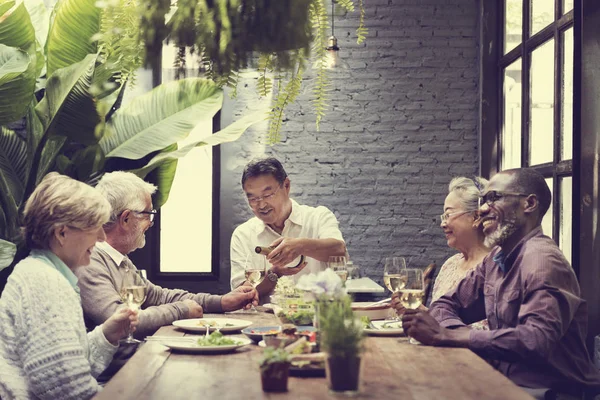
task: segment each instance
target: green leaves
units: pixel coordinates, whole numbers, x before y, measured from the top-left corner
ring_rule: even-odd
[[[150,92],[136,98],[116,112],[106,126],[107,130],[99,144],[107,157],[118,157],[130,159],[138,159],[152,152],[161,150],[177,141],[184,139],[189,133],[200,121],[212,118],[221,107],[223,98],[222,92],[212,81],[196,78],[190,78],[161,85]]]
[[[36,79],[35,68],[35,64],[31,58],[25,51],[12,47],[0,44],[0,124],[5,124],[19,119],[24,115],[34,92]]]
[[[0,270],[1,270],[9,266],[12,262],[16,253],[17,248],[15,244],[4,240],[0,239]]]
[[[16,232],[18,227],[16,220],[13,216],[18,215],[18,208],[23,199],[26,171],[27,152],[26,143],[11,130],[1,127],[0,130],[0,208],[3,210],[4,214],[9,216],[6,222],[6,229],[12,235]]]
[[[45,96],[35,109],[45,128],[47,135],[59,134],[79,143],[88,145],[97,143],[100,138],[95,129],[100,120],[96,107],[95,98],[91,95],[90,90],[94,73],[97,55],[91,53],[80,62],[58,70],[48,79]]]
[[[53,74],[57,69],[67,67],[82,60],[88,55],[97,52],[97,45],[92,41],[92,37],[100,31],[100,19],[101,9],[95,6],[96,0],[62,0],[56,9],[56,14],[49,33],[47,51],[47,67],[48,75]]]
[[[25,5],[22,3],[15,7],[15,1],[10,1],[0,5],[0,43],[11,47],[15,47],[26,51],[31,45],[35,43],[35,32]]]

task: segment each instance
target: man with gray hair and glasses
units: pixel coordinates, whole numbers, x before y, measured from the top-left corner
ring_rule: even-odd
[[[156,211],[152,207],[152,196],[156,190],[155,186],[144,181],[132,173],[119,171],[105,174],[95,188],[108,200],[112,208],[109,222],[104,227],[106,242],[98,242],[93,250],[89,267],[79,269],[77,273],[86,323],[91,327],[103,323],[122,303],[120,292],[125,270],[137,268],[126,255],[145,246],[145,232],[152,226]],[[162,288],[146,280],[146,297],[139,314],[139,323],[135,337],[141,338],[154,333],[159,327],[170,324],[175,320],[202,317],[204,312],[217,313],[246,308],[258,303],[258,296],[255,290],[246,286],[239,288],[224,295],[214,295],[202,293],[194,294],[183,290]]]
[[[586,302],[581,296],[576,275],[555,242],[542,232],[541,222],[551,203],[551,193],[542,175],[531,168],[505,170],[494,176],[481,194],[479,214],[487,247],[494,247],[490,254],[453,289],[432,304],[428,313],[408,309],[403,317],[403,328],[408,335],[427,345],[468,348],[488,361],[515,383],[525,388],[537,398],[555,398],[549,396],[558,394],[558,399],[581,399],[583,394],[594,394],[600,392],[600,374],[591,361],[585,344],[588,318]],[[487,317],[490,331],[479,331],[470,329],[465,325]]]

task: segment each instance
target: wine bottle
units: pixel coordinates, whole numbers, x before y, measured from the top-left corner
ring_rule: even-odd
[[[268,246],[256,246],[254,251],[258,254],[263,254],[264,256],[268,256],[274,249],[274,247]],[[305,256],[303,255],[298,256],[296,259],[286,266],[286,267],[291,268],[295,268],[300,266],[305,260]]]

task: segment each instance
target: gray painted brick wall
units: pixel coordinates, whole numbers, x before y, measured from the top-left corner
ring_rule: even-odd
[[[332,71],[328,113],[317,132],[310,100],[314,74],[307,71],[302,95],[287,111],[281,142],[273,146],[264,145],[265,125],[249,131],[238,141],[222,146],[221,231],[222,279],[229,277],[229,241],[234,228],[252,216],[239,184],[242,169],[247,161],[256,156],[272,155],[280,159],[288,171],[292,185],[292,197],[302,204],[328,206],[337,216],[352,260],[361,267],[361,272],[382,283],[383,257],[395,255],[408,257],[412,266],[424,266],[434,261],[439,265],[455,251],[448,248],[436,218],[442,211],[448,183],[453,176],[477,174],[478,80],[478,2],[474,0],[366,0],[369,35],[365,43],[356,45],[355,30],[358,24],[358,13],[336,16],[335,25],[342,56],[349,68]],[[224,125],[250,110],[266,104],[267,100],[257,102],[254,89],[256,76],[248,75],[240,86],[238,99],[227,102],[223,114]]]

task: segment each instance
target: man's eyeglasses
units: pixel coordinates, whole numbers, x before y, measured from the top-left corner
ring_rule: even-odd
[[[139,214],[148,214],[150,222],[153,222],[156,214],[157,214],[157,210],[155,209],[153,209],[149,211],[136,211],[132,210],[132,212]]]
[[[248,197],[247,200],[249,204],[253,206],[258,204],[259,202],[263,201],[267,201],[273,198],[277,193],[282,186],[279,186],[275,191],[269,194],[263,195],[265,196],[255,197]]]
[[[489,206],[504,197],[509,196],[527,197],[529,194],[520,193],[512,192],[505,192],[492,190],[484,194],[479,196],[479,208],[485,204]]]
[[[474,212],[476,210],[469,210],[465,211],[458,211],[451,213],[445,213],[439,216],[440,219],[442,223],[445,222],[446,222],[452,217],[459,216],[468,213]]]

